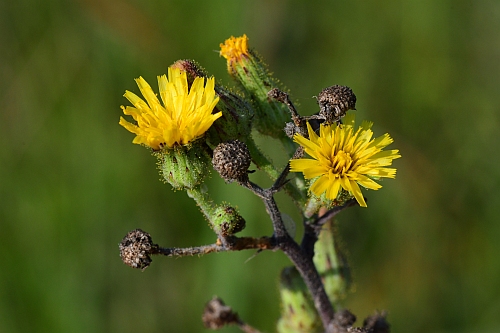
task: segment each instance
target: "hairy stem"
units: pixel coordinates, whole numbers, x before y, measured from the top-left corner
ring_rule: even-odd
[[[213,226],[212,218],[214,214],[215,208],[213,201],[210,197],[207,192],[202,190],[200,185],[187,190],[188,196],[195,200],[200,209],[212,226]]]

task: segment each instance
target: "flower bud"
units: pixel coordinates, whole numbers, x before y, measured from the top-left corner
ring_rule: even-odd
[[[160,172],[164,180],[171,184],[176,189],[192,188],[202,183],[210,171],[210,157],[207,151],[208,147],[202,142],[193,142],[192,144],[184,146],[176,146],[172,149],[164,149],[158,152],[152,153],[157,156],[159,161],[158,164]]]
[[[277,333],[305,332],[318,333],[323,331],[322,324],[313,302],[305,284],[295,267],[286,267],[281,272],[279,288],[282,306],[281,307],[281,316],[277,324]]]
[[[242,216],[236,211],[236,209],[226,204],[222,204],[224,205],[217,206],[211,219],[212,226],[214,231],[219,235],[226,237],[234,234],[241,231],[245,228],[246,222]]]
[[[320,111],[319,113],[325,120],[325,124],[331,124],[334,122],[340,122],[340,119],[345,115],[348,110],[355,110],[356,97],[353,92],[349,87],[345,86],[334,85],[326,88],[321,91],[317,98],[318,103],[320,107]]]
[[[251,161],[250,153],[246,144],[238,140],[235,140],[221,143],[214,149],[212,163],[214,168],[225,181],[229,182],[235,180],[244,180],[247,176],[248,169],[250,165]]]
[[[192,84],[195,78],[199,77],[208,78],[208,75],[205,69],[200,66],[196,61],[187,59],[182,59],[184,60],[179,60],[173,63],[171,67],[173,68],[177,68],[187,73],[187,77],[188,83],[190,86]]]
[[[123,239],[119,245],[120,253],[121,258],[124,263],[133,268],[138,268],[143,270],[147,268],[153,260],[149,257],[156,245],[153,244],[152,239],[149,233],[145,232],[140,229],[135,229],[137,230],[130,231]]]
[[[290,120],[290,115],[286,106],[280,102],[268,98],[267,93],[274,88],[279,88],[280,84],[273,78],[268,70],[266,65],[253,50],[248,49],[248,37],[244,35],[238,38],[232,37],[226,40],[224,44],[220,44],[221,49],[220,55],[227,59],[228,73],[235,79],[239,86],[245,94],[252,101],[255,113],[253,125],[260,133],[276,138],[287,138],[282,130],[286,122]]]

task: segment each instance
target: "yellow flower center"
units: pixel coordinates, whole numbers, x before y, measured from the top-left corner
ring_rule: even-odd
[[[339,151],[336,155],[333,156],[331,161],[332,165],[331,167],[332,169],[331,171],[336,174],[345,175],[349,170],[351,166],[353,161],[350,154],[343,151]]]

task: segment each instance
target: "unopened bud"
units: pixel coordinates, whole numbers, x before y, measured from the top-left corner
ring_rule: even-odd
[[[191,84],[197,76],[198,77],[203,77],[207,79],[208,75],[204,68],[201,67],[196,61],[188,59],[182,59],[184,60],[179,60],[174,63],[171,67],[173,68],[177,68],[187,73],[188,81]]]
[[[213,224],[213,230],[219,235],[226,237],[234,234],[243,230],[246,226],[246,222],[242,216],[238,213],[236,209],[228,205],[225,204],[218,206],[215,210],[211,220]]]
[[[150,234],[139,229],[130,231],[123,239],[119,245],[121,259],[124,263],[133,268],[136,268],[144,270],[149,266],[152,261],[150,254],[152,253],[156,246],[152,241]]]
[[[219,173],[222,178],[228,182],[235,180],[243,180],[247,177],[248,169],[251,163],[251,158],[250,153],[246,144],[238,140],[233,140],[223,143],[221,143],[214,149],[212,163],[215,170]]]
[[[239,37],[232,37],[220,44],[220,55],[226,58],[229,73],[236,81],[241,89],[252,102],[254,108],[255,116],[253,120],[253,126],[262,134],[281,139],[286,138],[282,130],[286,122],[290,120],[290,115],[287,107],[283,104],[268,97],[267,92],[273,88],[277,88],[281,85],[277,80],[273,78],[266,65],[257,54],[256,52],[248,48],[248,39],[246,35]]]
[[[356,97],[350,87],[335,85],[326,88],[321,91],[317,98],[318,103],[320,107],[320,111],[319,114],[325,119],[325,123],[330,124],[336,122],[338,123],[348,110],[355,110]]]

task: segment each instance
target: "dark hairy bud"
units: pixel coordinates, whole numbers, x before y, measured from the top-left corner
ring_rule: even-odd
[[[345,115],[348,110],[355,110],[356,98],[353,92],[349,87],[345,86],[334,85],[326,88],[321,91],[317,98],[318,103],[320,107],[320,111],[319,114],[325,119],[325,123],[330,124],[334,122],[340,122],[340,119]]]

